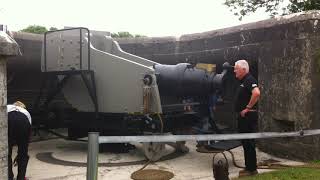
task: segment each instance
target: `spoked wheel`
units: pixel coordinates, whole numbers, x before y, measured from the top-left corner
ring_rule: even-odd
[[[143,147],[143,150],[144,154],[147,158],[148,159],[152,161],[157,161],[162,157],[165,155],[165,143],[153,142],[148,142],[146,143],[142,143]]]

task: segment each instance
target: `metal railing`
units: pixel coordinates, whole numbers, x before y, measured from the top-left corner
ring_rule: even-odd
[[[97,180],[98,170],[98,163],[99,145],[99,133],[97,132],[89,132],[88,135],[88,145],[87,164],[87,180]]]
[[[88,137],[88,143],[87,166],[87,180],[97,180],[98,168],[98,164],[99,144],[106,143],[119,143],[142,142],[166,142],[189,141],[206,141],[215,140],[219,141],[224,140],[230,140],[253,139],[281,138],[288,137],[302,137],[316,135],[320,135],[320,129],[316,129],[312,130],[303,130],[292,132],[272,132],[250,133],[224,134],[217,134],[195,135],[159,135],[137,136],[103,136],[99,137],[99,132],[89,132]]]

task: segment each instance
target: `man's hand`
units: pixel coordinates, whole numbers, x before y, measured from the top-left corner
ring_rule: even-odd
[[[245,117],[246,113],[251,112],[256,112],[257,110],[245,108],[245,109],[240,112],[241,117]]]
[[[245,114],[250,111],[248,108],[246,108],[240,112],[241,117],[245,117]]]

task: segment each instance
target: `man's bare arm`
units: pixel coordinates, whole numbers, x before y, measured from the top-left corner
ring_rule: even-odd
[[[249,107],[249,109],[253,107],[257,102],[259,100],[260,94],[260,89],[257,87],[256,87],[252,90],[252,94],[249,102],[247,106],[248,109]]]

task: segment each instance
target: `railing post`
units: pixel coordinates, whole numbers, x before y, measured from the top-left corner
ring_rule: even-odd
[[[89,132],[88,135],[88,144],[87,163],[87,180],[97,180],[98,170],[98,163],[99,145],[99,133],[97,132]]]

